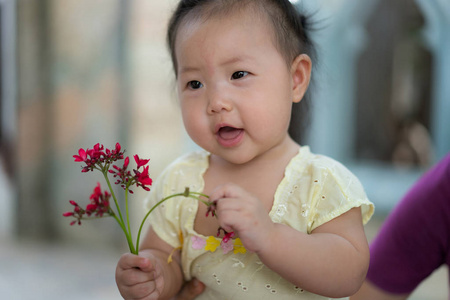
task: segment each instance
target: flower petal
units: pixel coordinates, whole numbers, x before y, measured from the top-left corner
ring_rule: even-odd
[[[135,163],[136,161],[137,167],[138,169],[143,166],[144,166],[148,163],[150,159],[140,159],[138,155],[136,155],[138,154],[134,155]]]
[[[81,148],[80,148],[78,152],[78,155],[73,155],[74,159],[75,157],[75,162],[82,162],[86,161],[87,157],[87,154],[85,150]]]

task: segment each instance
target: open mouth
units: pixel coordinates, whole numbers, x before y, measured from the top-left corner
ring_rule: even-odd
[[[236,138],[242,133],[243,129],[231,127],[229,126],[224,126],[226,127],[221,127],[217,133],[220,138],[224,140],[232,140]]]
[[[244,133],[244,129],[240,128],[236,128],[231,126],[223,126],[218,129],[216,133],[217,139],[220,144],[225,147],[233,147],[237,145],[241,142]]]

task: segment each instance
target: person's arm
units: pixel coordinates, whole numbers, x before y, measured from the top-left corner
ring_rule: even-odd
[[[408,298],[409,294],[400,294],[402,295],[394,294],[390,293],[379,288],[367,280],[365,280],[360,290],[354,295],[349,298],[349,300],[405,300]]]
[[[157,236],[157,234],[150,228],[140,248],[139,256],[131,254],[124,254],[119,261],[116,271],[116,281],[120,292],[124,299],[169,299],[173,296],[178,293],[183,283],[183,279],[180,262],[181,263],[180,251],[176,250],[174,252],[172,247]],[[172,251],[173,253],[173,261],[169,264],[167,260]]]
[[[263,263],[268,267],[290,282],[310,292],[333,298],[347,297],[357,292],[364,280],[369,264],[369,249],[363,227],[360,208],[354,208],[317,228],[310,234],[303,233],[283,224],[273,223],[259,200],[236,185],[230,184],[217,188],[211,197],[213,199],[220,199],[217,204],[217,213],[220,225],[227,231],[236,231],[246,249],[257,253]]]
[[[443,264],[446,264],[446,254],[450,246],[448,238],[450,230],[450,205],[448,200],[450,196],[450,188],[448,184],[450,180],[450,154],[425,173],[421,177],[410,189],[395,207],[384,222],[370,246],[371,261],[366,281],[360,291],[350,299],[354,300],[377,299],[389,300],[406,299],[422,281]]]

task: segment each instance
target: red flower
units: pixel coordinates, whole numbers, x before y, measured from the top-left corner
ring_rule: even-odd
[[[127,156],[124,161],[123,168],[124,170],[127,169],[127,168],[129,164],[129,157]]]
[[[86,207],[86,212],[88,216],[94,213],[96,210],[98,206],[95,204],[88,204]]]
[[[86,172],[93,171],[96,167],[103,171],[109,168],[109,164],[113,162],[123,158],[124,151],[121,151],[121,147],[119,143],[116,143],[115,149],[111,150],[107,148],[104,152],[104,146],[98,143],[94,145],[93,149],[79,149],[78,154],[73,156],[75,158],[75,162],[85,162],[86,166],[83,167],[82,172]]]
[[[137,165],[137,169],[138,169],[143,166],[144,166],[148,163],[150,159],[139,159],[139,157],[136,153],[136,155],[134,155],[134,158]]]
[[[127,169],[129,165],[129,157],[125,158],[123,166],[121,168],[113,164],[113,169],[107,171],[110,173],[115,175],[113,176],[118,178],[114,184],[120,184],[124,190],[125,189],[129,188],[131,185],[136,184],[136,186],[141,187],[148,192],[150,190],[149,185],[152,185],[152,180],[149,176],[149,167],[147,166],[141,171],[137,170],[141,167],[145,166],[149,161],[149,159],[140,159],[138,155],[134,155],[134,158],[137,165],[137,169],[133,169],[134,176]],[[134,192],[129,189],[130,194]]]
[[[222,227],[219,227],[217,233],[217,237],[219,237],[222,230],[224,232],[224,236],[221,243],[227,243],[230,239],[234,237],[235,233],[233,232],[229,232],[225,231]]]
[[[226,243],[231,239],[234,237],[235,233],[233,232],[229,232],[228,234],[227,232],[222,240],[222,243]]]
[[[74,159],[75,157],[75,162],[82,162],[86,161],[87,158],[87,154],[85,150],[81,148],[80,148],[78,152],[79,155],[73,155]]]
[[[81,225],[81,220],[86,212],[74,201],[72,200],[70,200],[70,205],[71,203],[74,207],[74,211],[72,212],[67,212],[63,213],[63,216],[66,217],[70,217],[72,216],[76,218],[76,220],[72,221],[70,225],[73,225],[77,223],[80,225]]]
[[[135,177],[136,183],[136,185],[141,187],[145,190],[148,191],[151,189],[146,185],[152,185],[152,180],[149,176],[148,171],[149,167],[147,166],[146,166],[143,171],[142,173],[136,170],[133,170],[135,174],[134,179]]]
[[[122,168],[117,167],[119,166],[113,165],[113,168],[117,171],[111,170],[108,171],[109,173],[114,174],[114,178],[118,177],[118,178],[115,183],[116,184],[121,184],[122,188],[126,190],[127,184],[132,177],[131,172],[127,170],[129,163],[129,157],[126,157],[123,164]]]
[[[208,217],[210,213],[211,213],[213,217],[217,215],[216,214],[215,212],[217,208],[217,200],[213,200],[215,201],[212,201],[209,205],[207,209],[206,216],[207,217]]]
[[[103,153],[104,146],[98,143],[96,144],[95,144],[93,149],[89,149],[88,152],[88,153],[92,160],[93,159],[101,159],[106,156],[104,152]]]
[[[79,206],[77,202],[70,200],[70,204],[74,206],[73,212],[67,212],[63,213],[63,217],[73,217],[77,219],[70,224],[73,225],[77,223],[81,226],[81,220],[85,215],[90,216],[94,214],[97,217],[101,217],[105,214],[113,214],[112,210],[110,210],[110,206],[109,201],[111,194],[106,191],[102,192],[99,182],[94,190],[90,197],[90,203],[84,209]]]
[[[95,214],[95,216],[103,216],[103,214],[108,213],[109,213],[110,203],[109,205],[109,200],[111,196],[111,194],[106,191],[102,192],[101,188],[100,183],[97,183],[97,186],[95,187],[93,192],[90,197],[90,202],[91,203],[86,206],[86,212],[89,217],[91,214]]]
[[[152,180],[149,175],[149,159],[140,159],[138,155],[133,156],[137,166],[132,172],[128,170],[130,160],[129,156],[124,159],[124,151],[119,143],[116,144],[114,149],[109,149],[98,143],[91,148],[80,148],[77,155],[73,155],[75,162],[83,162],[82,172],[86,172],[97,170],[101,172],[104,176],[109,188],[109,192],[101,189],[100,183],[97,184],[89,198],[89,202],[85,208],[80,207],[77,202],[70,200],[70,204],[73,205],[73,211],[64,212],[63,217],[71,217],[75,219],[69,224],[73,225],[77,223],[81,226],[81,220],[88,219],[98,218],[108,215],[113,217],[118,222],[127,238],[128,244],[131,252],[137,255],[139,250],[133,243],[130,230],[128,203],[128,192],[133,193],[130,187],[135,185],[149,191],[152,184]],[[116,181],[115,184],[120,184],[125,191],[125,199],[126,215],[123,217],[120,206],[111,186],[108,173],[112,174]],[[201,198],[209,199],[209,196],[196,192],[190,192],[187,187],[183,194],[179,193],[168,196],[161,200],[159,204],[175,196],[183,195],[188,198],[193,198],[208,205],[211,204]],[[145,221],[153,209],[151,209],[145,216],[141,224],[138,234],[136,244],[139,245],[141,230]],[[225,237],[222,241],[229,241],[235,234],[225,232]],[[211,212],[215,215],[216,200],[208,209],[208,213]],[[124,160],[121,167],[113,163],[119,160]],[[110,204],[110,198],[113,198],[113,204]]]
[[[106,157],[109,158],[117,158],[112,160],[114,161],[118,159],[122,159],[123,157],[123,152],[119,151],[121,150],[121,145],[118,143],[117,142],[114,150],[106,149]]]

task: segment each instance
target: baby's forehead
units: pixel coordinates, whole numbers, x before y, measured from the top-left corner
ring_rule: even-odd
[[[262,0],[230,0],[226,1],[205,1],[203,5],[199,5],[190,12],[192,12],[197,15],[200,15],[206,18],[215,17],[226,17],[231,15],[240,14],[251,16],[256,14],[267,13],[267,6],[263,5],[268,1]]]
[[[257,27],[267,30],[269,38],[271,38],[276,46],[276,31],[270,17],[268,11],[260,7],[260,5],[254,5],[238,6],[236,5],[231,7],[227,7],[224,9],[205,7],[194,9],[186,15],[180,23],[176,35],[176,41],[181,37],[189,34],[203,26],[208,26],[209,21],[214,21],[218,22],[235,17],[241,18],[242,21]],[[245,2],[254,2],[252,1],[242,1]],[[258,6],[258,10],[254,8]],[[238,23],[237,26],[243,23]],[[222,2],[221,0],[216,2]]]
[[[257,1],[241,1],[249,4],[245,5],[239,5],[213,4],[216,3],[222,3],[227,1],[211,1],[209,3],[193,9],[185,16],[180,24],[180,27],[190,24],[197,23],[201,24],[206,23],[211,20],[220,20],[238,16],[245,20],[253,22],[263,22],[268,24],[270,20],[270,13],[259,4],[249,5]],[[264,2],[262,0],[258,1]]]
[[[290,66],[293,58],[297,55],[299,42],[295,29],[292,29],[289,17],[292,13],[286,11],[274,1],[270,0],[200,0],[197,6],[189,8],[188,11],[180,12],[177,18],[174,18],[168,33],[168,40],[176,75],[178,67],[177,56],[180,55],[180,42],[186,39],[190,34],[201,26],[208,26],[209,20],[220,21],[228,18],[235,19],[236,14],[240,19],[236,21],[239,25],[241,19],[247,22],[251,25],[267,31],[267,37],[285,59],[287,65]]]

